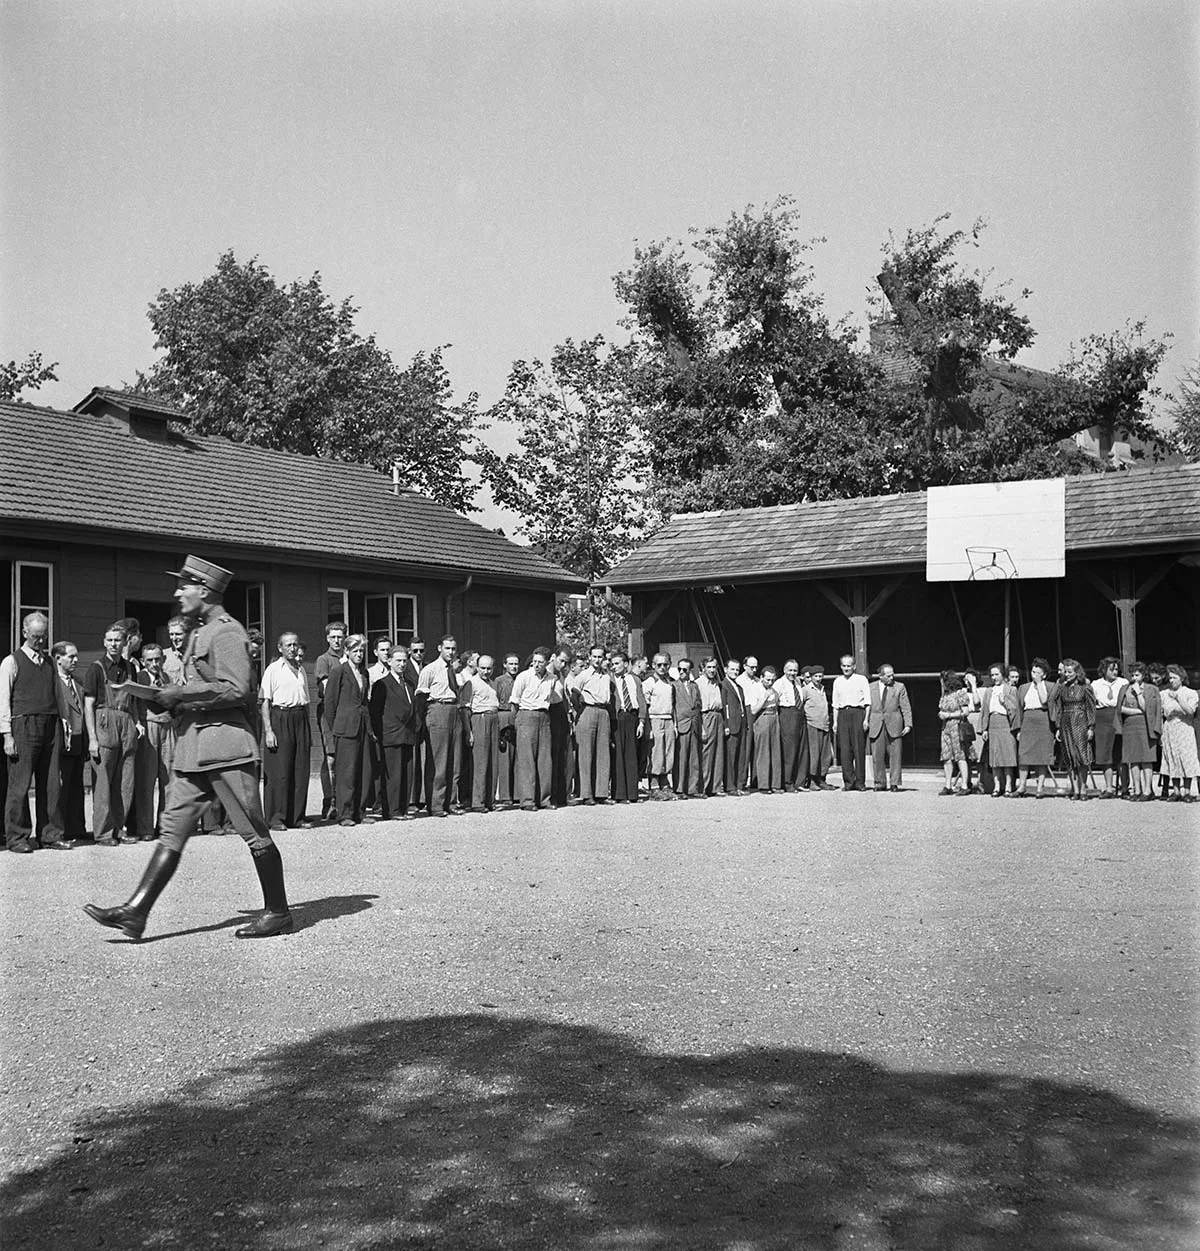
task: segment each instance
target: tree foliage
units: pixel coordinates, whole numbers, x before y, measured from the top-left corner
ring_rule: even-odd
[[[58,380],[56,372],[57,362],[44,365],[41,353],[32,351],[23,361],[13,360],[0,366],[0,401],[17,401],[24,390],[37,390],[43,383]]]
[[[1179,447],[1189,461],[1200,461],[1200,359],[1186,369],[1180,381],[1179,394],[1169,406],[1169,413],[1173,420]]]
[[[475,423],[475,397],[455,405],[441,347],[417,354],[407,368],[400,369],[372,335],[364,336],[355,329],[356,308],[347,299],[337,304],[324,293],[319,274],[281,286],[256,258],[242,263],[228,250],[208,278],[160,292],[148,310],[160,355],[137,385],[183,408],[195,430],[281,450],[371,465],[385,472],[398,464],[405,484],[463,512],[470,508],[474,489],[462,471],[463,447]]]
[[[984,224],[950,231],[945,215],[884,245],[884,264],[877,280],[908,362],[907,376],[886,373],[877,359],[858,350],[849,326],[831,322],[815,289],[796,210],[785,197],[762,209],[734,213],[724,225],[693,233],[690,245],[671,240],[636,246],[632,266],[614,279],[634,337],[627,358],[630,392],[649,436],[654,497],[665,511],[692,511],[888,493],[974,480],[1007,480],[1100,470],[1103,466],[1074,445],[1070,436],[1090,426],[1125,430],[1161,447],[1146,408],[1165,346],[1137,323],[1113,334],[1088,336],[1061,368],[1051,375],[1006,364],[1034,339],[1031,323],[987,274],[963,266],[961,252],[977,245]]]

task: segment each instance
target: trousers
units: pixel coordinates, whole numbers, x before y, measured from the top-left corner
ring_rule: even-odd
[[[264,811],[269,824],[296,825],[306,817],[311,751],[311,730],[308,705],[289,708],[271,707],[269,712],[272,729],[277,739],[276,750],[264,749],[263,756],[264,792]]]
[[[584,705],[576,725],[576,740],[578,757],[579,791],[581,799],[610,798],[610,747],[611,729],[608,709],[597,705]]]
[[[12,732],[17,759],[7,761],[8,785],[4,816],[6,845],[10,846],[30,840],[36,827],[38,837],[47,844],[62,839],[60,803],[60,742],[62,735],[59,719],[54,714],[19,714],[12,717]],[[35,791],[36,825],[31,821],[27,797],[31,784]]]
[[[544,710],[519,710],[516,714],[516,798],[519,803],[539,805],[550,800],[552,760],[550,714]]]
[[[197,831],[204,808],[215,801],[221,804],[229,821],[254,854],[259,854],[273,845],[260,800],[256,762],[248,762],[216,770],[172,774],[161,820],[159,842],[169,850],[182,851],[188,839]]]

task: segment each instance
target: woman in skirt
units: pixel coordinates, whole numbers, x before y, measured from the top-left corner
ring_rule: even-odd
[[[954,782],[956,768],[960,777],[964,795],[969,793],[969,764],[963,736],[963,727],[972,702],[972,697],[960,675],[953,671],[943,671],[941,675],[942,693],[938,708],[938,715],[941,722],[941,758],[944,766],[945,784],[939,795],[950,796],[955,795]]]
[[[756,715],[753,729],[755,769],[759,793],[771,794],[774,790],[783,788],[781,742],[778,713],[779,705],[779,694],[772,688],[778,672],[769,664],[762,670],[762,684],[766,694],[765,702]]]
[[[1030,771],[1036,776],[1036,798],[1043,798],[1043,788],[1053,766],[1055,741],[1051,726],[1050,705],[1058,685],[1046,679],[1050,670],[1049,661],[1039,657],[1034,659],[1031,668],[1031,680],[1019,687],[1018,696],[1021,717],[1018,748],[1019,784],[1018,794],[1027,795],[1027,782]]]
[[[1070,799],[1082,801],[1088,798],[1087,791],[1088,776],[1092,767],[1096,717],[1096,699],[1082,666],[1074,659],[1065,659],[1061,666],[1062,680],[1057,686],[1049,708],[1051,718],[1057,725],[1057,739],[1062,745],[1063,759],[1070,781]]]
[[[1119,712],[1120,703],[1128,683],[1120,674],[1120,661],[1109,655],[1098,662],[1096,678],[1091,685],[1096,701],[1096,717],[1094,747],[1095,764],[1104,771],[1105,788],[1100,799],[1115,799],[1120,788],[1120,772],[1122,760],[1122,719]]]
[[[1015,797],[1018,759],[1016,733],[1020,727],[1020,706],[1015,688],[1006,682],[1004,667],[994,663],[989,670],[989,686],[980,691],[980,707],[986,755],[992,773],[993,783],[992,796]]]
[[[1120,709],[1122,720],[1122,747],[1123,759],[1129,773],[1130,793],[1128,797],[1131,801],[1146,802],[1153,800],[1152,777],[1162,725],[1161,703],[1158,690],[1148,679],[1147,666],[1142,662],[1135,662],[1130,671],[1130,681],[1123,691]]]
[[[1182,667],[1172,663],[1167,669],[1167,688],[1160,692],[1162,715],[1162,757],[1160,772],[1163,779],[1163,797],[1175,802],[1191,801],[1191,780],[1200,777],[1200,761],[1197,754],[1195,723],[1200,694],[1185,685],[1186,674]]]

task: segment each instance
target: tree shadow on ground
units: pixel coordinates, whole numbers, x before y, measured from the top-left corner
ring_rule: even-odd
[[[474,1015],[382,1021],[318,1035],[193,1083],[168,1100],[107,1112],[75,1127],[75,1143],[45,1165],[13,1176],[0,1192],[8,1251],[104,1247],[341,1248],[553,1248],[557,1251],[801,1251],[808,1249],[1016,1251],[1194,1247],[1198,1125],[1157,1114],[1101,1091],[1009,1076],[895,1072],[853,1057],[797,1050],[746,1050],[712,1057],[652,1054],[623,1037],[591,1028]]]

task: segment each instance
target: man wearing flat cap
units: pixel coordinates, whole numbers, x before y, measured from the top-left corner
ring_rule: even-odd
[[[100,924],[117,929],[136,941],[142,936],[150,910],[173,875],[187,839],[196,831],[204,805],[215,799],[221,802],[232,824],[249,846],[263,892],[264,912],[234,933],[239,938],[270,937],[290,930],[293,924],[286,897],[282,859],[265,822],[258,788],[256,731],[247,710],[251,701],[253,678],[246,630],[223,610],[223,595],[234,575],[228,570],[196,556],[189,556],[178,572],[175,597],[185,618],[197,623],[185,647],[183,681],[162,687],[122,684],[128,694],[174,712],[177,723],[174,767],[161,818],[161,833],[140,884],[126,904],[109,909],[87,904],[84,911]]]

